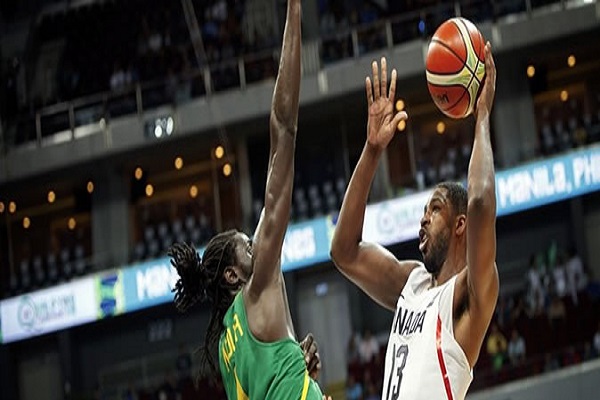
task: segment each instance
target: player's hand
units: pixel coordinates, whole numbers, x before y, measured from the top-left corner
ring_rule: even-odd
[[[475,112],[476,118],[484,117],[490,115],[495,95],[496,81],[496,69],[491,50],[491,44],[487,42],[484,49],[485,63],[485,77],[482,88],[477,101]]]
[[[306,337],[299,343],[303,351],[306,365],[309,375],[313,380],[317,380],[321,369],[321,365],[320,358],[318,351],[317,343],[311,333],[308,333]]]
[[[323,395],[323,400],[332,400],[332,397],[331,396],[327,396]]]
[[[388,93],[387,86],[387,66],[385,57],[381,58],[381,77],[380,79],[378,65],[375,60],[372,65],[372,82],[370,77],[367,77],[365,82],[368,107],[368,115],[367,138],[368,144],[374,146],[379,149],[384,149],[392,139],[397,129],[399,122],[408,118],[407,113],[402,111],[394,115],[394,101],[396,86],[397,73],[395,69],[392,70],[390,87]]]

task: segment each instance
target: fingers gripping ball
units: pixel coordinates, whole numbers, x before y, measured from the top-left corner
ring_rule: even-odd
[[[458,119],[466,117],[473,112],[479,90],[485,74],[485,63],[484,52],[485,42],[483,36],[474,24],[465,18],[451,18],[440,25],[434,34],[429,45],[426,58],[426,75],[429,91],[436,106],[448,117]]]

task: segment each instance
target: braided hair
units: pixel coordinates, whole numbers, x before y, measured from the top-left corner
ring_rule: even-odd
[[[184,243],[176,243],[171,246],[167,253],[171,259],[171,263],[177,271],[179,278],[173,290],[175,294],[174,301],[176,308],[182,313],[198,302],[208,301],[212,308],[209,322],[203,345],[199,350],[200,356],[201,371],[217,372],[214,353],[216,353],[219,339],[224,327],[222,321],[225,314],[235,298],[230,291],[240,286],[229,284],[223,277],[224,268],[236,264],[234,236],[238,233],[235,229],[217,234],[207,244],[202,259],[192,245]]]

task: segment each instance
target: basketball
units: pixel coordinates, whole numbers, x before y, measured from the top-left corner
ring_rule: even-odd
[[[426,57],[426,76],[429,91],[435,104],[446,116],[457,119],[464,118],[473,112],[479,90],[485,74],[484,39],[477,27],[470,20],[458,17],[449,19],[442,23],[435,32],[429,45]]]

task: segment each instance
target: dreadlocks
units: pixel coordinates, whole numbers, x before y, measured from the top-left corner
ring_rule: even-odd
[[[233,300],[231,290],[237,287],[227,283],[223,278],[224,268],[235,264],[235,247],[233,239],[238,231],[230,230],[213,237],[209,242],[201,259],[199,255],[193,247],[185,243],[176,243],[166,252],[171,258],[171,263],[177,270],[179,278],[174,289],[175,295],[174,299],[175,305],[180,312],[184,312],[199,301],[209,301],[212,308],[209,322],[203,346],[199,349],[200,353],[201,370],[206,370],[207,365],[211,372],[217,372],[214,354],[216,350],[221,333],[224,329],[222,321]]]

